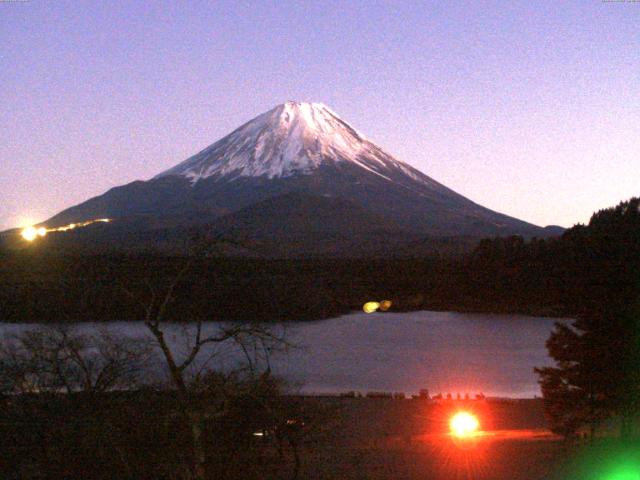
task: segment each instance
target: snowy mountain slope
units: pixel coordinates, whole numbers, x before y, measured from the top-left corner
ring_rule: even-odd
[[[205,178],[217,176],[232,179],[239,176],[278,178],[288,177],[298,174],[310,174],[326,162],[349,162],[377,175],[392,181],[386,174],[390,171],[396,170],[429,186],[433,181],[408,165],[393,158],[344,121],[325,105],[318,103],[299,103],[290,101],[256,117],[222,139],[190,158],[155,177],[184,176],[194,183]]]

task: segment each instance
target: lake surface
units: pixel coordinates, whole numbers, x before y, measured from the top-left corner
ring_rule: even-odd
[[[292,382],[296,391],[311,393],[335,393],[349,391],[389,391],[413,394],[424,388],[431,393],[473,394],[480,392],[491,396],[530,397],[541,394],[533,367],[551,365],[544,344],[556,319],[510,315],[474,314],[422,311],[405,313],[356,313],[329,320],[286,325],[287,339],[298,346],[285,353],[276,353],[271,359],[272,371]],[[147,332],[143,324],[136,322],[111,322],[106,328],[134,337],[147,337]],[[213,361],[227,367],[239,359],[236,351],[223,349]],[[171,325],[169,337],[176,348],[181,346],[183,326]],[[0,336],[34,327],[30,325],[0,324]],[[86,323],[79,328],[90,330],[98,328],[97,324]],[[218,324],[212,322],[206,326],[213,330]]]

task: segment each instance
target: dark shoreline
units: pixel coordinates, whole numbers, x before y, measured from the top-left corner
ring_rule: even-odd
[[[196,261],[177,287],[167,319],[172,321],[197,320],[286,322],[328,319],[358,311],[369,301],[391,300],[391,312],[405,312],[425,310],[465,313],[513,314],[559,318],[573,317],[576,310],[571,304],[564,288],[547,292],[548,282],[503,281],[487,271],[479,278],[458,263],[436,259],[284,260],[261,260],[242,258],[203,258]],[[110,321],[125,318],[136,320],[144,318],[144,309],[140,304],[148,299],[150,286],[162,292],[188,261],[184,258],[152,255],[55,255],[33,250],[0,255],[0,317],[2,322],[21,323],[68,321]]]

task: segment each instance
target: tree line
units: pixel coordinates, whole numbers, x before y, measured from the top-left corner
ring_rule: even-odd
[[[175,320],[282,321],[302,321],[333,317],[361,309],[365,302],[385,299],[392,300],[391,312],[425,309],[496,313],[516,313],[551,316],[574,316],[580,314],[594,297],[585,298],[584,293],[594,282],[604,286],[611,281],[607,242],[616,242],[615,233],[606,233],[609,227],[599,220],[605,214],[599,211],[589,225],[576,225],[559,238],[525,240],[517,236],[481,240],[471,252],[463,256],[391,257],[361,258],[267,259],[218,256],[212,253],[198,258],[176,287],[177,308],[167,314]],[[99,255],[50,253],[40,244],[18,251],[0,250],[0,320],[12,322],[143,320],[146,312],[128,293],[146,294],[150,283],[169,283],[188,261],[188,257],[153,254],[103,254]],[[602,240],[598,246],[593,244],[595,231]]]

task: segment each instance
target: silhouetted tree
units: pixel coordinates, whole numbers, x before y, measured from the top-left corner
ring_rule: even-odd
[[[206,257],[210,247],[204,238],[194,245],[194,251],[172,278],[155,281],[147,279],[148,293],[145,297],[139,297],[125,289],[131,298],[139,302],[144,312],[144,324],[155,340],[165,364],[172,387],[176,392],[182,420],[190,434],[192,452],[190,469],[192,478],[202,480],[206,478],[205,426],[208,420],[223,416],[229,394],[228,385],[251,385],[259,387],[270,377],[269,356],[273,350],[284,348],[287,344],[279,327],[258,322],[219,323],[208,330],[200,316],[181,328],[182,341],[187,347],[185,353],[167,340],[167,313],[176,298],[176,290],[189,274],[194,264]],[[207,352],[207,347],[232,344],[244,354],[245,364],[243,369],[248,375],[249,382],[220,382],[220,378],[232,378],[238,371],[226,374],[222,371],[212,372],[210,364],[217,351]]]
[[[139,385],[142,377],[143,366],[150,353],[146,342],[112,333],[105,329],[84,334],[77,325],[58,324],[31,328],[19,333],[5,337],[0,344],[0,385],[2,393],[11,394],[55,393],[64,392],[70,395],[79,393],[90,394],[102,393],[120,389],[130,389]]]
[[[589,425],[592,439],[598,422],[607,416],[608,410],[604,394],[609,389],[598,372],[597,366],[593,365],[593,359],[603,362],[604,358],[597,353],[593,345],[589,345],[588,337],[574,326],[570,326],[557,323],[547,343],[549,354],[556,362],[557,366],[537,369],[544,400],[545,409],[552,431],[562,435],[568,439],[572,438],[578,429],[584,425]]]
[[[640,241],[640,199],[635,198],[614,208],[595,213],[588,226],[575,228],[565,234],[562,240],[564,250],[568,252],[574,273],[578,279],[575,288],[581,294],[582,302],[578,309],[577,319],[572,326],[557,325],[547,343],[549,353],[556,363],[556,367],[537,369],[545,400],[546,410],[555,428],[570,433],[582,425],[589,424],[593,428],[598,421],[608,416],[617,415],[621,421],[621,436],[626,439],[632,436],[634,421],[640,412]]]

